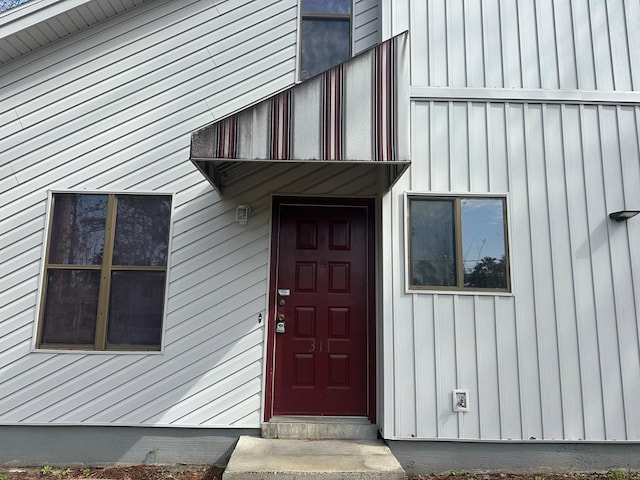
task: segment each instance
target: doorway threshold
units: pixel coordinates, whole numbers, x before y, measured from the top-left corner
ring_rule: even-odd
[[[368,418],[353,416],[275,416],[262,425],[262,437],[273,439],[338,439],[369,440],[378,438],[378,428],[376,424],[371,424]]]

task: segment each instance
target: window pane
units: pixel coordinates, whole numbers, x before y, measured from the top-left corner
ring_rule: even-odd
[[[167,255],[170,219],[171,198],[167,196],[137,195],[122,195],[117,197],[118,201],[113,260],[113,265],[128,265],[165,266],[167,262]]]
[[[449,200],[435,200],[413,199],[410,204],[410,213],[411,243],[410,247],[411,269],[411,284],[418,286],[456,286],[454,220],[454,202]]]
[[[309,18],[302,21],[302,55],[301,78],[306,79],[315,75],[349,59],[350,55],[350,19],[325,19]]]
[[[56,264],[71,264],[96,265],[102,263],[107,205],[107,195],[79,194],[55,194],[54,201],[53,224],[50,239],[49,263]]]
[[[47,281],[46,300],[43,324],[41,343],[48,344],[94,344],[100,274],[100,270],[56,270],[52,269],[48,271]]]
[[[461,199],[462,227],[462,240],[464,271],[464,286],[479,288],[507,288],[504,225],[504,208],[502,199]]]
[[[161,339],[162,321],[164,301],[165,272],[118,271],[112,273],[111,295],[110,300],[107,339],[107,345],[136,345],[159,346]]]
[[[351,10],[351,0],[302,0],[302,14],[349,14]]]

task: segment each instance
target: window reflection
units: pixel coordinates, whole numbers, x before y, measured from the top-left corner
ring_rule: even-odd
[[[49,270],[46,294],[46,307],[44,313],[42,339],[42,343],[83,344],[93,344],[94,342],[100,274],[99,270]]]
[[[350,55],[350,19],[329,19],[309,18],[302,21],[302,59],[301,74],[303,80],[309,78],[349,59]]]
[[[171,197],[167,195],[63,194],[55,193],[52,202],[52,220],[44,282],[45,295],[38,341],[40,348],[65,348],[69,346],[101,350],[118,345],[131,349],[160,349],[171,210]]]
[[[123,271],[119,272],[113,272],[112,276],[107,345],[159,345],[161,338],[162,312],[163,314],[165,276],[164,272],[146,272]]]
[[[506,278],[504,224],[503,201],[496,199],[461,199],[462,228],[462,245],[465,286],[481,288],[506,288]]]
[[[56,194],[49,257],[49,263],[56,264],[96,265],[102,262],[107,204],[107,196],[90,194],[84,195],[62,194]]]
[[[351,10],[351,0],[302,0],[302,14],[350,14]]]
[[[424,201],[414,200],[411,207],[411,267],[412,283],[416,285],[428,285],[451,286],[456,285],[455,251],[455,243],[453,217],[453,202],[445,200],[432,200]]]
[[[136,265],[157,266],[166,264],[169,230],[170,198],[163,196],[142,195],[118,196],[113,265]]]
[[[509,288],[505,214],[505,202],[503,198],[438,197],[414,196],[409,198],[409,218],[410,226],[409,265],[410,285],[416,287],[435,287],[506,290]]]

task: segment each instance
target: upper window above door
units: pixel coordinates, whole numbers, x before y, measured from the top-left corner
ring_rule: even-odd
[[[301,0],[301,16],[300,79],[305,80],[315,75],[349,59],[351,55],[352,0]]]

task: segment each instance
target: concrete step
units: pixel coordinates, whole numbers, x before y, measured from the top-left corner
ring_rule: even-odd
[[[382,440],[296,440],[270,439],[241,436],[232,454],[223,476],[223,480],[300,480],[304,479],[341,480],[405,480],[405,472],[390,450]]]
[[[367,418],[363,417],[323,417],[275,416],[262,425],[262,437],[273,439],[367,439],[377,439],[377,426],[371,424]]]

